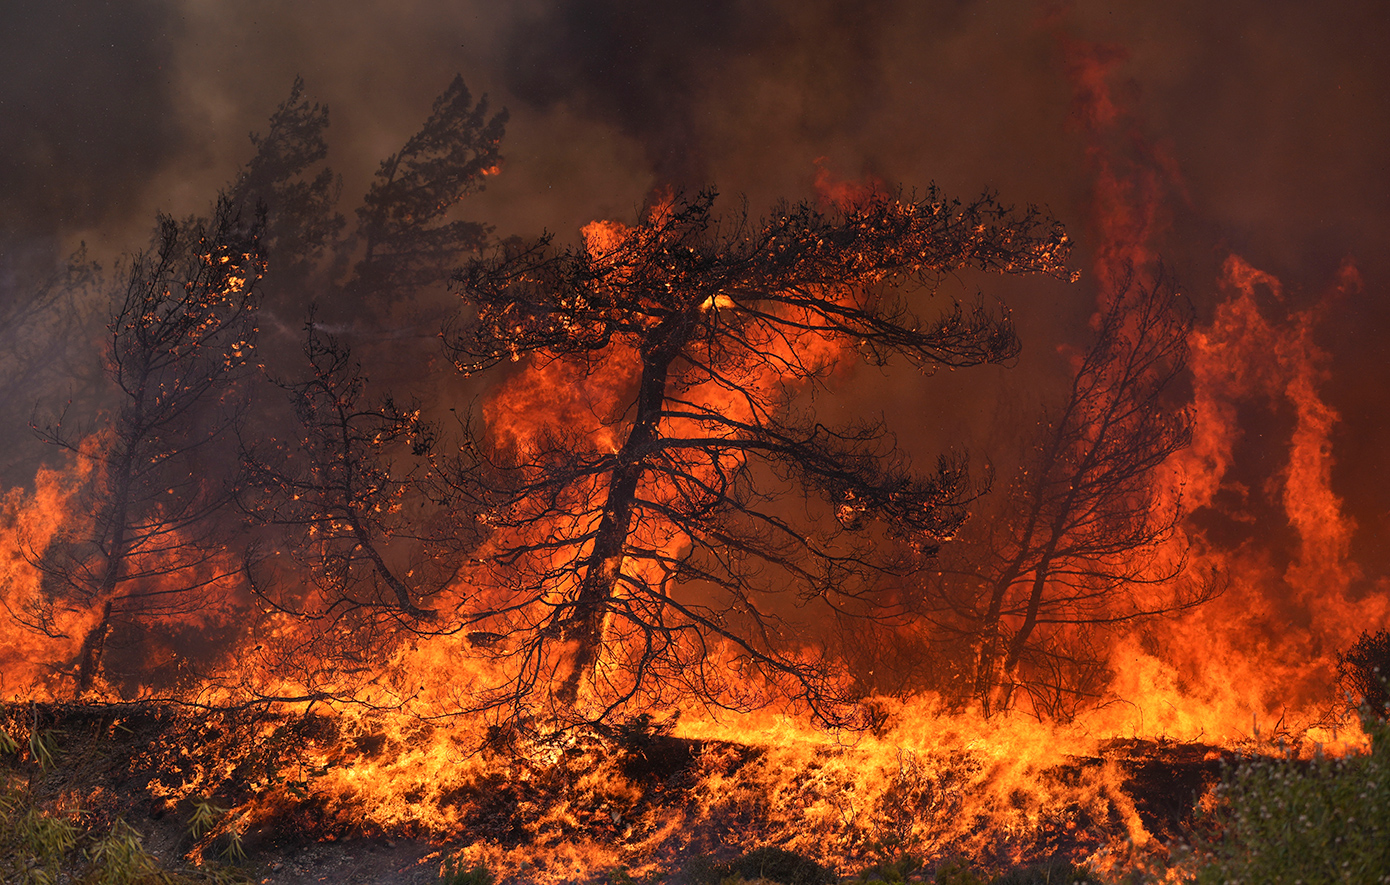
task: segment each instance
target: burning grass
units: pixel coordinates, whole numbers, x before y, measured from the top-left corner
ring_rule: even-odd
[[[662,724],[640,717],[618,726],[547,734],[341,711],[209,711],[169,706],[25,705],[4,708],[3,728],[17,745],[4,761],[12,795],[40,820],[74,828],[66,855],[101,844],[102,834],[146,834],[146,856],[207,871],[232,860],[268,870],[268,858],[336,845],[408,843],[434,877],[447,859],[453,882],[481,870],[503,882],[683,881],[810,881],[815,869],[861,881],[943,881],[964,885],[1027,870],[1089,870],[1111,882],[1141,863],[1166,867],[1169,846],[1191,837],[1194,804],[1210,794],[1230,756],[1211,746],[1144,741],[1096,742],[1078,753],[1055,728],[996,725],[971,732],[962,721],[906,722],[850,739],[770,720],[733,741],[711,723]]]

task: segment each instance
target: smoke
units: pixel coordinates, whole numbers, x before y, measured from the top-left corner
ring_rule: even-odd
[[[95,0],[58,4],[24,4],[8,6],[0,32],[0,228],[12,237],[21,233],[30,238],[70,232],[74,227],[98,223],[122,212],[146,180],[188,147],[189,132],[175,112],[174,45],[179,37],[169,3],[150,0],[113,5]]]
[[[642,143],[657,185],[690,188],[705,185],[715,167],[720,118],[761,84],[792,81],[803,94],[794,124],[809,142],[863,123],[881,93],[878,31],[888,5],[875,10],[841,0],[813,3],[750,4],[724,0],[712,3],[637,5],[607,0],[596,3],[564,0],[514,24],[505,40],[504,84],[521,100],[543,111],[568,103]]]
[[[366,189],[377,164],[420,126],[434,97],[461,71],[472,90],[511,110],[502,171],[463,211],[505,235],[552,231],[569,240],[594,217],[629,221],[656,189],[715,186],[759,215],[778,199],[811,197],[817,169],[919,187],[934,181],[961,198],[996,189],[1004,201],[1043,206],[1064,221],[1078,243],[1084,282],[947,280],[944,295],[973,298],[977,283],[1012,308],[1027,348],[1019,367],[923,380],[912,373],[856,375],[854,403],[826,402],[827,418],[880,410],[896,418],[905,443],[927,456],[955,443],[986,457],[1009,442],[998,427],[1032,421],[1039,403],[1066,382],[1068,348],[1083,343],[1098,294],[1096,268],[1162,255],[1208,324],[1225,296],[1218,282],[1232,253],[1282,281],[1281,294],[1261,306],[1273,322],[1303,315],[1354,266],[1359,277],[1307,328],[1308,341],[1326,353],[1318,394],[1341,419],[1330,427],[1329,485],[1355,529],[1349,546],[1367,587],[1390,579],[1390,471],[1384,467],[1390,424],[1383,420],[1390,256],[1383,243],[1390,226],[1390,58],[1382,51],[1390,24],[1376,0],[1097,3],[724,0],[637,5],[610,0],[537,0],[507,4],[421,0],[342,4],[149,0],[119,4],[74,0],[57,6],[9,4],[0,18],[0,297],[10,303],[32,289],[18,255],[49,274],[55,259],[86,239],[102,261],[145,244],[154,212],[199,213],[252,152],[246,133],[259,130],[298,74],[331,112],[329,164],[344,177],[345,212]],[[1245,433],[1232,482],[1253,490],[1281,485],[1293,425],[1290,416],[1246,404],[1237,419]],[[1106,189],[1145,188],[1157,213],[1132,219],[1130,240],[1119,243],[1094,220]],[[1294,554],[1297,541],[1275,491],[1267,493],[1260,534]],[[1208,515],[1209,530],[1243,544],[1250,529]]]

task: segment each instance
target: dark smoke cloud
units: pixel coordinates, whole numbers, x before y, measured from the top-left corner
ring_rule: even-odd
[[[0,19],[0,226],[11,236],[40,237],[99,222],[123,212],[148,179],[187,147],[185,130],[176,111],[177,73],[173,68],[173,47],[178,35],[172,4],[157,0],[111,3],[100,0],[79,0],[75,2],[8,4]]]
[[[709,134],[722,106],[735,105],[750,83],[737,81],[740,68],[751,60],[765,72],[796,80],[801,88],[817,97],[798,118],[800,134],[809,138],[860,125],[880,93],[877,32],[887,5],[873,9],[843,0],[788,4],[754,4],[729,0],[705,3],[632,4],[621,0],[563,0],[515,24],[505,38],[504,85],[521,100],[541,110],[570,103],[643,143],[654,176],[661,186],[698,187],[706,183],[711,171]]]

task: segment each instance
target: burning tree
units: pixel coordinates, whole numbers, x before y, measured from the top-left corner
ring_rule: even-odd
[[[235,192],[266,201],[272,208],[267,239],[272,250],[293,250],[270,269],[271,292],[297,297],[309,313],[302,362],[277,361],[267,374],[289,397],[291,416],[268,407],[244,438],[242,460],[247,469],[236,498],[258,537],[243,554],[246,583],[268,610],[296,621],[292,629],[273,628],[261,645],[279,658],[272,670],[316,670],[306,681],[321,688],[321,675],[342,666],[359,672],[400,638],[447,628],[450,622],[436,618],[432,600],[449,584],[475,537],[470,512],[454,499],[445,507],[436,505],[422,458],[435,434],[418,403],[404,407],[372,387],[345,338],[383,337],[391,341],[390,353],[357,347],[404,374],[420,370],[418,365],[399,366],[409,356],[426,359],[419,349],[402,348],[402,338],[437,342],[438,318],[390,316],[402,325],[381,335],[361,318],[373,311],[396,312],[434,287],[442,293],[451,273],[469,254],[480,251],[491,229],[484,224],[451,218],[451,213],[497,169],[507,113],[490,113],[486,95],[476,101],[458,76],[435,101],[421,129],[380,165],[348,238],[336,237],[344,221],[335,212],[338,180],[327,170],[306,172],[323,157],[327,110],[304,99],[299,80],[272,119],[271,131]],[[317,301],[326,309],[349,305],[353,314],[320,322]],[[357,258],[345,280],[333,279]]]
[[[1105,682],[1104,653],[1094,647],[1094,629],[1169,614],[1207,601],[1220,589],[1217,581],[1184,579],[1185,549],[1174,538],[1181,513],[1177,493],[1159,472],[1171,455],[1188,444],[1191,433],[1189,415],[1171,404],[1174,383],[1185,370],[1190,319],[1170,281],[1161,271],[1150,285],[1126,281],[1098,317],[1095,341],[1078,361],[1069,395],[1059,408],[1045,413],[1000,510],[972,523],[971,530],[932,568],[927,597],[932,622],[974,646],[969,692],[982,701],[986,713],[1008,709],[1022,687],[1038,712],[1064,713]]]
[[[399,407],[389,396],[375,401],[366,396],[366,380],[345,344],[323,331],[310,319],[303,349],[312,373],[307,380],[279,383],[289,395],[300,432],[295,439],[248,447],[243,456],[248,468],[238,499],[257,522],[282,529],[275,543],[290,550],[297,564],[290,592],[281,594],[266,576],[275,566],[253,550],[245,567],[253,590],[281,611],[333,621],[352,616],[358,626],[381,615],[405,620],[416,631],[437,612],[422,607],[457,575],[461,551],[468,549],[469,527],[454,524],[449,510],[427,519],[433,510],[425,477],[397,469],[392,456],[420,457],[430,449],[435,434],[417,407]],[[314,597],[305,593],[300,585],[305,571],[318,592]]]
[[[712,193],[657,207],[637,226],[590,225],[585,248],[555,250],[548,241],[508,245],[493,257],[472,263],[457,277],[472,320],[448,341],[459,368],[468,374],[520,359],[573,389],[611,389],[613,398],[534,431],[522,431],[480,456],[475,474],[492,506],[485,513],[495,596],[481,596],[474,641],[511,665],[509,682],[482,698],[487,705],[523,705],[538,698],[603,717],[633,698],[670,699],[676,692],[718,704],[745,705],[759,680],[778,686],[826,721],[842,716],[843,689],[806,637],[793,634],[785,606],[814,602],[870,615],[878,612],[877,579],[913,567],[904,550],[932,551],[960,525],[974,491],[961,457],[942,457],[934,473],[915,472],[881,420],[831,428],[794,400],[799,389],[823,382],[853,354],[880,365],[897,355],[925,370],[1010,360],[1019,346],[1007,315],[956,304],[925,320],[904,295],[932,294],[945,273],[960,269],[1062,275],[1069,244],[1059,226],[1031,211],[1017,215],[987,197],[967,205],[946,201],[933,189],[922,199],[876,194],[828,215],[806,204],[787,207],[762,223],[714,217]]]
[[[248,363],[254,345],[257,284],[263,270],[256,224],[244,224],[227,200],[220,200],[211,218],[180,223],[162,217],[152,251],[134,257],[123,291],[114,300],[105,357],[120,405],[106,426],[90,434],[71,433],[60,421],[44,428],[41,435],[91,463],[90,524],[70,531],[66,543],[51,546],[37,561],[47,576],[46,607],[72,607],[93,612],[75,663],[78,692],[90,690],[101,668],[107,638],[116,622],[192,610],[204,604],[196,594],[228,576],[211,516],[228,500],[229,486],[218,478],[216,449],[238,414],[232,381]],[[41,617],[40,626],[53,625],[52,617]]]

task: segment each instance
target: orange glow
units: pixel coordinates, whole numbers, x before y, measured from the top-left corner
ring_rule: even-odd
[[[819,201],[824,205],[843,209],[850,207],[883,190],[882,182],[871,176],[858,180],[842,179],[827,166],[828,160],[825,156],[815,159],[815,171],[813,187]]]
[[[65,678],[49,669],[49,663],[74,657],[82,637],[95,621],[96,611],[79,607],[57,607],[45,612],[40,589],[42,574],[35,563],[63,529],[74,499],[86,477],[83,468],[61,471],[44,468],[38,472],[33,493],[14,488],[0,502],[0,608],[32,629],[6,627],[6,641],[0,644],[0,696],[55,699],[64,689]]]

